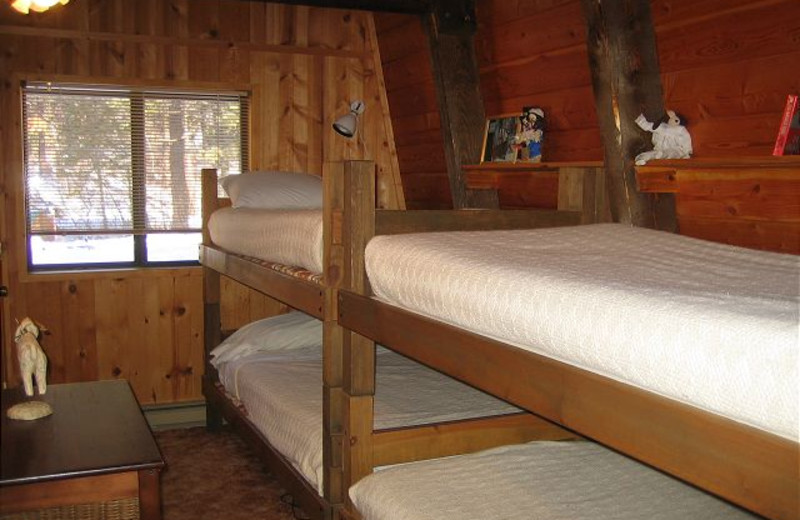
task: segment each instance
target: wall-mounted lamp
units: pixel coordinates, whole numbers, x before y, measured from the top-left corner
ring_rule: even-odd
[[[356,100],[351,103],[350,108],[350,112],[338,118],[333,124],[333,128],[336,132],[345,137],[350,138],[355,135],[357,128],[358,116],[364,113],[365,107],[364,101]]]
[[[65,5],[70,1],[68,0],[11,0],[11,7],[24,14],[29,14],[30,9],[36,12],[43,12],[58,4]]]

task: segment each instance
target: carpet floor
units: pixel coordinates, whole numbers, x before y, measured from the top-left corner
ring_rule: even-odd
[[[189,428],[154,432],[156,439],[168,466],[162,475],[163,520],[295,520],[292,507],[281,499],[284,492],[281,486],[246,445],[232,432],[224,429],[218,433],[209,433],[203,428]],[[302,512],[298,511],[297,518],[304,518]]]

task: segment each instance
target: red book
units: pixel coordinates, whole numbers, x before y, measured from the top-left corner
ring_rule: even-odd
[[[785,155],[800,155],[800,114],[797,95],[789,95],[787,101],[779,129],[773,153],[774,156]]]

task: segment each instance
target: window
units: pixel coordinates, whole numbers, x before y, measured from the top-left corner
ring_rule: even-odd
[[[248,104],[246,94],[225,92],[184,92],[30,83],[23,85],[23,114],[28,262],[30,270],[84,268],[181,265],[196,263],[201,234],[201,168],[218,168],[222,174],[240,173],[247,169]]]

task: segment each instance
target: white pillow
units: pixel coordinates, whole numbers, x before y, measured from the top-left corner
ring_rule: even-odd
[[[301,312],[297,311],[256,321],[243,326],[225,340],[211,352],[211,363],[216,367],[223,363],[235,360],[251,353],[263,351],[282,351],[299,349],[322,345],[322,322]]]
[[[219,182],[230,198],[233,208],[286,209],[322,209],[323,190],[321,177],[305,173],[298,173],[271,171],[247,173],[222,177]]]

